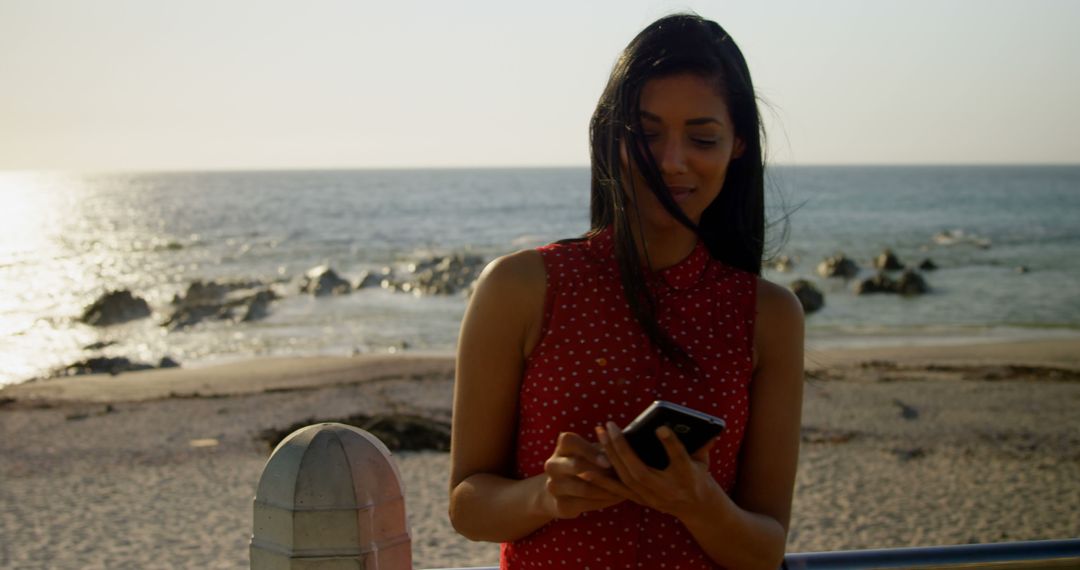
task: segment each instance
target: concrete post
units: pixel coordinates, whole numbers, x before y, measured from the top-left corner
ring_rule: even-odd
[[[297,430],[278,445],[267,462],[260,478],[254,503],[254,530],[250,547],[250,567],[254,570],[411,570],[411,542],[407,524],[400,476],[388,450],[377,438],[365,431],[338,423],[322,423]]]

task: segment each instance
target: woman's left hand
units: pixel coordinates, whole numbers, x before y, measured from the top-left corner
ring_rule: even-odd
[[[716,439],[711,441],[693,454],[689,454],[670,428],[662,425],[656,433],[664,447],[670,460],[669,466],[663,470],[654,469],[644,464],[632,449],[616,424],[608,421],[606,429],[598,425],[596,432],[608,458],[621,482],[632,494],[626,498],[648,507],[683,519],[694,516],[714,503],[718,493],[723,494],[722,490],[708,471],[709,451]]]

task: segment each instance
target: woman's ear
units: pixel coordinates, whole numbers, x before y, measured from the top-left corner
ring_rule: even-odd
[[[732,160],[737,159],[742,157],[745,151],[745,144],[741,138],[735,138],[731,158]]]

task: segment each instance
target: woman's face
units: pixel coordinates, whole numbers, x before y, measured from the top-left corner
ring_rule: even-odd
[[[689,219],[698,224],[704,211],[720,193],[730,161],[743,153],[743,143],[735,138],[734,128],[726,104],[719,94],[713,81],[691,74],[679,74],[649,80],[641,90],[640,107],[644,143],[653,156],[672,197]],[[631,200],[640,207],[643,221],[655,229],[664,229],[681,225],[667,212],[649,189],[639,170],[635,167]],[[624,151],[623,161],[624,169],[628,161]]]

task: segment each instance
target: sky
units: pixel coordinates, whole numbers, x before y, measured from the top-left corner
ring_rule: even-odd
[[[285,0],[0,0],[0,170],[148,170],[556,166],[588,164],[587,123],[618,53],[641,28],[662,15],[689,9],[722,24],[743,49],[764,105],[770,161],[780,164],[1080,164],[1080,36],[1073,28],[1080,19],[1080,2],[1041,0],[867,0],[674,2],[651,0],[445,1]]]

